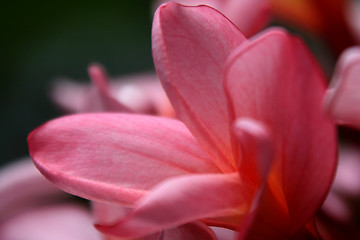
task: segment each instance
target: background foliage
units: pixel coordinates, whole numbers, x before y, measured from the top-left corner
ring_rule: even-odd
[[[1,156],[0,165],[27,155],[27,147],[26,138],[30,131],[44,122],[61,114],[52,103],[48,95],[48,87],[56,77],[66,77],[83,80],[88,80],[86,69],[90,62],[101,62],[108,70],[109,74],[113,76],[153,70],[151,54],[151,23],[152,19],[151,2],[142,0],[124,1],[111,1],[101,2],[97,1],[77,2],[66,0],[60,2],[38,1],[17,2],[9,1],[3,6],[0,20],[2,27],[2,36],[0,42],[1,49],[0,102],[1,106],[0,129],[0,149]]]

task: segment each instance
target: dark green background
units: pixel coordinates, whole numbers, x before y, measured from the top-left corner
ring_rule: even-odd
[[[96,61],[102,63],[112,76],[154,70],[151,55],[151,23],[152,19],[151,2],[142,0],[134,0],[132,1],[100,1],[76,2],[72,1],[50,2],[46,1],[8,2],[1,7],[0,22],[2,30],[0,44],[1,48],[0,101],[1,105],[0,126],[1,165],[27,155],[27,147],[26,138],[31,130],[48,120],[60,115],[48,97],[47,89],[54,78],[62,76],[77,79],[88,79],[86,69],[89,63]]]

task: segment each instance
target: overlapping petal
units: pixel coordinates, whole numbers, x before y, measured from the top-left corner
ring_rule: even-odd
[[[247,182],[241,180],[237,172],[230,174],[200,174],[175,178],[164,182],[151,191],[151,194],[141,199],[133,211],[126,217],[113,225],[107,226],[98,226],[98,229],[105,233],[126,238],[138,237],[157,232],[161,230],[170,228],[200,219],[218,216],[241,215],[247,211],[249,203],[252,197],[252,189]]]
[[[270,18],[270,9],[271,5],[269,0],[176,0],[175,2],[189,6],[203,5],[202,4],[210,6],[216,9],[222,13],[234,23],[240,30],[245,36],[249,37],[255,34],[259,31],[269,22]],[[156,6],[159,6],[161,3],[170,2],[166,0],[162,0],[160,1],[156,1]]]
[[[216,239],[214,233],[203,223],[197,222],[193,222],[173,228],[168,229],[155,233],[148,235],[144,237],[136,238],[136,240],[180,240],[187,239],[192,240],[192,239],[196,240],[200,239],[209,240]],[[127,208],[116,205],[98,202],[92,202],[94,216],[98,224],[106,225],[107,224],[111,224],[125,217],[131,210],[130,208]],[[111,240],[124,239],[107,235],[103,235],[107,240]]]
[[[352,47],[354,48],[347,49],[341,56],[331,83],[332,87],[328,90],[324,100],[325,108],[329,116],[333,119],[342,124],[350,125],[359,129],[360,129],[360,110],[359,106],[360,100],[360,47]]]
[[[51,121],[45,124],[31,133],[28,139],[30,153],[40,171],[51,181],[64,190],[88,199],[128,204],[142,196],[152,187],[161,181],[170,177],[186,174],[204,172],[210,173],[219,172],[219,170],[198,145],[187,129],[180,121],[155,117],[130,114],[84,114],[70,116]]]
[[[266,182],[267,174],[273,155],[273,151],[269,135],[265,128],[260,124],[249,119],[239,119],[235,125],[235,128],[240,144],[249,148],[244,152],[244,156],[249,161],[254,161],[259,164],[253,169],[262,181],[254,181],[246,175],[243,176],[237,172],[229,174],[200,174],[189,176],[174,178],[162,183],[155,188],[151,190],[151,193],[140,200],[135,207],[127,216],[113,224],[102,224],[97,227],[106,234],[128,238],[139,237],[158,232],[162,229],[167,229],[199,219],[229,217],[237,218],[236,222],[222,222],[223,225],[229,224],[235,226],[238,224],[240,219],[247,215],[252,203],[254,196]]]
[[[236,27],[229,22],[224,16],[215,10],[206,6],[186,7],[173,3],[169,3],[160,7],[155,14],[153,25],[152,36],[153,55],[156,69],[166,92],[178,116],[187,126],[203,147],[214,159],[224,172],[235,171],[235,165],[231,148],[233,143],[230,134],[230,123],[232,119],[227,108],[227,100],[222,87],[222,78],[225,60],[231,51],[246,40]]]
[[[225,86],[232,104],[236,117],[251,117],[264,123],[273,134],[275,145],[275,167],[270,176],[270,182],[272,189],[279,198],[284,198],[289,211],[292,231],[296,231],[301,225],[305,223],[308,219],[322,203],[328,191],[333,178],[336,165],[335,127],[321,114],[321,102],[325,89],[324,79],[318,67],[313,59],[300,41],[281,31],[272,30],[260,37],[245,47],[239,47],[230,58],[227,65]]]

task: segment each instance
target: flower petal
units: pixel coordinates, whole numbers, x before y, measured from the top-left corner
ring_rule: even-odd
[[[237,232],[226,228],[215,227],[211,227],[211,228],[214,232],[219,240],[234,240]]]
[[[89,111],[88,107],[89,105],[89,99],[93,99],[94,103],[98,97],[95,91],[91,87],[86,84],[82,83],[77,83],[69,79],[58,78],[54,81],[51,86],[51,91],[50,95],[51,99],[62,111],[70,113],[78,113],[82,112]]]
[[[30,158],[25,158],[17,162],[1,169],[0,174],[0,213],[1,211],[0,222],[1,222],[10,217],[31,208],[52,202],[63,200],[70,196],[57,188],[46,180],[37,170],[34,166]]]
[[[136,240],[148,240],[152,239],[157,240],[174,240],[178,239],[181,240],[185,239],[188,240],[195,239],[193,240],[204,239],[215,239],[214,234],[205,224],[198,222],[194,222],[170,229],[149,235],[140,238],[136,238]],[[97,222],[103,224],[103,225],[110,224],[126,216],[126,215],[131,209],[117,205],[109,204],[98,202],[92,202],[92,207],[95,218]],[[118,239],[118,238],[105,235],[107,240]]]
[[[192,222],[181,226],[163,231],[163,234],[161,240],[197,240],[201,239],[202,240],[216,240],[218,239],[208,226],[207,228],[207,226],[203,223],[199,222]]]
[[[237,119],[234,125],[234,132],[238,140],[241,147],[242,155],[241,153],[242,158],[239,164],[239,168],[240,176],[252,182],[257,188],[261,188],[266,182],[271,167],[273,163],[274,157],[274,148],[270,133],[266,127],[261,123],[255,120],[246,117]]]
[[[223,73],[225,60],[231,51],[246,40],[237,28],[221,14],[212,8],[205,6],[187,7],[173,3],[168,3],[160,7],[155,14],[152,33],[152,40],[154,63],[160,79],[169,98],[178,116],[188,127],[206,151],[210,153],[224,172],[230,172],[235,170],[235,165],[231,148],[233,143],[230,134],[230,128],[231,118],[227,108],[228,104],[222,85]]]
[[[143,73],[141,74],[131,75],[110,79],[109,83],[106,83],[107,79],[106,75],[99,79],[105,81],[105,92],[106,98],[112,98],[116,101],[125,106],[127,112],[132,111],[138,113],[146,113],[170,117],[175,117],[174,111],[155,73]],[[99,91],[93,86],[89,84],[77,83],[74,81],[66,79],[57,79],[53,84],[51,88],[51,97],[54,103],[64,111],[71,113],[93,112],[106,110],[103,105],[104,100],[99,94]],[[92,65],[96,68],[100,66]],[[93,81],[96,85],[97,81],[93,80]],[[99,77],[92,76],[98,79]],[[100,75],[105,73],[100,73]]]
[[[92,220],[90,214],[83,207],[67,204],[69,205],[62,205],[48,206],[40,208],[35,208],[11,219],[0,226],[0,239],[6,239],[11,240],[15,239],[38,240],[86,240],[102,240],[100,234],[96,231],[92,225]]]
[[[360,129],[360,110],[359,106],[360,100],[360,47],[354,47],[345,51],[338,62],[336,71],[332,80],[332,87],[327,92],[325,99],[325,107],[328,114],[339,123],[353,126]]]
[[[270,16],[270,0],[176,0],[175,2],[185,5],[189,6],[204,5],[210,6],[216,9],[222,13],[234,23],[240,30],[245,36],[249,37],[255,34],[259,31],[269,22]],[[161,1],[156,1],[156,6],[169,1],[167,0],[163,0]]]
[[[252,210],[249,214],[239,226],[239,235],[237,239],[242,240],[266,240],[270,239],[285,240],[289,239],[289,227],[290,229],[288,214],[286,207],[282,203],[278,198],[276,194],[272,191],[270,186],[267,183],[264,188],[260,190],[252,206]]]
[[[234,215],[240,215],[249,208],[247,204],[251,195],[246,182],[242,182],[236,172],[231,174],[210,174],[186,176],[171,179],[159,185],[148,195],[139,201],[135,208],[128,216],[112,225],[96,225],[99,230],[106,234],[127,238],[139,237],[157,232],[163,229],[167,229],[199,219],[211,217]]]
[[[185,174],[203,172],[208,173],[220,171],[199,146],[184,125],[178,120],[131,114],[84,114],[64,117],[48,122],[31,133],[28,138],[29,152],[39,170],[51,181],[64,190],[76,195],[93,200],[112,202],[118,204],[130,204],[148,191],[152,187],[161,181],[170,177]]]
[[[100,110],[104,111],[125,112],[132,112],[132,111],[120,102],[118,101],[111,95],[108,82],[108,78],[104,68],[101,65],[97,64],[91,64],[88,68],[88,73],[92,81],[96,87],[98,91],[99,97],[98,101],[100,101],[101,106],[102,106]],[[93,106],[89,106],[89,110],[91,107]]]
[[[284,32],[277,30],[271,30],[244,47],[239,47],[229,58],[225,76],[226,80],[225,85],[236,117],[250,117],[265,124],[273,134],[275,148],[275,168],[270,174],[272,189],[277,191],[279,197],[284,196],[288,207],[291,221],[291,228],[293,232],[300,228],[321,205],[329,190],[336,169],[336,143],[334,126],[323,115],[321,109],[322,98],[325,90],[325,81],[319,67],[302,42]]]
[[[340,148],[339,155],[339,162],[334,182],[332,187],[332,191],[333,191],[337,194],[351,198],[359,198],[360,196],[360,147],[359,145],[350,145]]]
[[[122,103],[127,106],[135,112],[140,113],[146,113],[170,117],[175,117],[175,113],[162,87],[160,82],[155,73],[143,73],[141,74],[125,76],[115,79],[110,82],[110,89],[112,94],[116,99]]]

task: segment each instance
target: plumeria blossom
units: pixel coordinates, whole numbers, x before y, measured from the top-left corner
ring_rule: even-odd
[[[108,235],[124,238],[136,238],[174,229],[179,232],[202,234],[193,239],[216,239],[214,233],[206,225],[223,227],[239,231],[237,239],[299,239],[306,236],[316,237],[311,220],[328,193],[334,174],[336,163],[336,137],[334,125],[323,116],[321,103],[325,88],[324,78],[317,64],[301,40],[279,29],[268,31],[248,40],[229,20],[216,10],[207,6],[187,7],[174,3],[159,6],[154,18],[152,35],[153,55],[156,69],[163,86],[180,120],[141,115],[120,113],[85,114],[69,116],[53,120],[41,126],[30,134],[28,140],[30,153],[38,169],[51,181],[65,191],[95,201],[131,207],[122,217],[106,223],[100,221],[96,228]],[[190,227],[194,230],[181,231],[181,227]]]
[[[88,66],[88,71],[92,84],[77,83],[67,79],[57,79],[52,87],[51,97],[55,104],[65,111],[71,113],[98,112],[110,111],[111,112],[139,112],[159,115],[163,116],[174,117],[174,112],[166,96],[156,75],[151,73],[147,73],[131,76],[127,76],[109,80],[106,71],[101,65],[95,63]]]
[[[271,0],[176,0],[175,2],[185,5],[192,6],[196,6],[202,4],[210,6],[216,9],[221,12],[233,22],[247,38],[257,33],[265,27],[269,23],[271,14]],[[154,5],[157,7],[163,3],[170,2],[166,0],[157,0]]]
[[[50,240],[48,239],[61,240],[65,239],[74,240],[101,240],[100,234],[91,226],[93,221],[90,212],[82,206],[65,200],[70,196],[55,187],[43,178],[34,167],[30,159],[24,159],[2,169],[0,173],[0,210],[1,214],[0,219],[0,239],[14,240],[16,239],[39,240]]]

